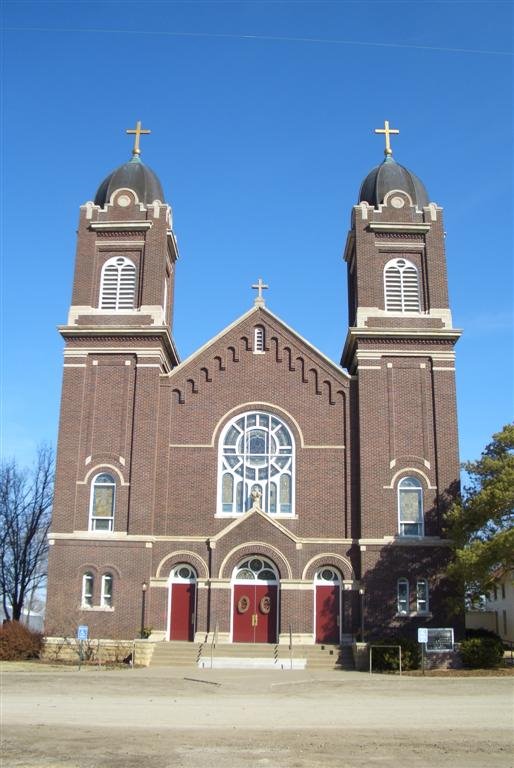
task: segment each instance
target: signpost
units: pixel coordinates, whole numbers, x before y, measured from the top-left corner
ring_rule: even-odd
[[[428,628],[423,628],[419,627],[418,630],[418,641],[421,645],[422,663],[422,674],[425,675],[425,655],[426,647],[428,639]]]
[[[88,625],[79,625],[77,629],[77,639],[79,643],[79,670],[81,669],[81,665],[83,660],[83,642],[88,640]]]

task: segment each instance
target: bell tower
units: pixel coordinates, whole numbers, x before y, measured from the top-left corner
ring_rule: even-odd
[[[367,175],[361,186],[358,203],[354,206],[344,256],[348,269],[349,327],[341,362],[354,377],[353,438],[358,450],[356,518],[363,547],[363,571],[372,564],[372,542],[393,542],[404,545],[437,542],[441,534],[441,517],[448,500],[456,491],[459,475],[455,390],[455,344],[461,332],[453,327],[448,297],[442,208],[430,200],[425,187],[418,177],[394,160],[389,136],[399,132],[386,121],[384,128],[376,130],[386,136],[385,160]],[[411,514],[417,519],[409,526],[408,513],[401,499],[402,481],[415,490],[410,496]]]
[[[171,207],[166,203],[160,182],[156,175],[140,158],[140,136],[149,132],[138,122],[136,128],[126,131],[135,135],[132,158],[109,174],[99,186],[93,202],[86,202],[80,209],[73,293],[67,323],[59,329],[65,342],[63,383],[54,510],[55,529],[69,533],[86,532],[91,536],[139,534],[152,529],[153,492],[149,492],[148,478],[155,476],[161,375],[169,373],[179,361],[171,333],[175,263],[179,254],[173,230]],[[97,502],[100,498],[109,499],[110,514]]]

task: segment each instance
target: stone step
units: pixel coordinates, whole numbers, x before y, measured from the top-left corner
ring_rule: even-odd
[[[288,645],[242,643],[228,644],[219,644],[212,650],[210,645],[175,641],[169,642],[162,641],[155,644],[151,666],[193,666],[210,667],[212,653],[212,667],[252,668],[289,668],[291,664],[291,657]],[[341,646],[320,644],[318,645],[294,645],[292,654],[293,668],[328,669],[354,669],[352,649],[349,645]]]

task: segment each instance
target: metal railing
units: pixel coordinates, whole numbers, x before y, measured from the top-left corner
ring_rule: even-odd
[[[214,651],[216,647],[218,639],[218,635],[219,627],[218,623],[216,620],[214,631],[211,639],[210,650],[210,664],[211,670],[213,667],[213,663]]]

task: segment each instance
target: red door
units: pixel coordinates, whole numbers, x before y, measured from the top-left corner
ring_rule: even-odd
[[[277,585],[248,581],[248,584],[238,584],[234,586],[233,621],[233,642],[268,643],[275,643],[277,638]]]
[[[182,640],[191,641],[194,639],[195,617],[195,597],[196,587],[195,583],[173,583],[171,591],[170,632],[170,640]]]
[[[336,644],[340,642],[340,590],[339,585],[316,585],[316,643],[329,643]]]

